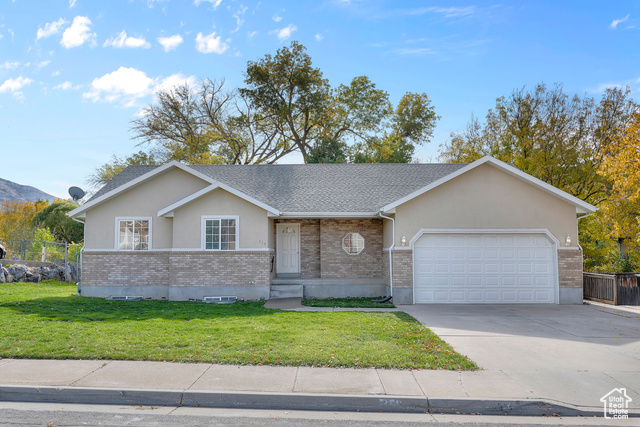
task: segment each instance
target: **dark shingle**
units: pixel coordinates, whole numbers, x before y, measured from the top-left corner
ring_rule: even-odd
[[[465,166],[465,164],[297,164],[293,165],[195,165],[190,167],[197,171],[244,193],[283,212],[376,212],[381,208]],[[153,169],[156,166],[129,166],[98,192],[93,198],[98,197]]]

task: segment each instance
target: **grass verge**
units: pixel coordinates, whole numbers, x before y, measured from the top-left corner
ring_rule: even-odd
[[[395,308],[395,305],[389,302],[381,303],[373,302],[373,300],[382,298],[379,297],[375,298],[339,298],[317,299],[304,299],[301,305],[313,307],[329,307],[352,308]]]
[[[478,368],[473,362],[452,350],[447,344],[409,315],[401,312],[383,313],[342,312],[338,313],[294,312],[264,309],[262,302],[250,302],[222,305],[188,302],[148,301],[126,302],[72,296],[76,291],[75,285],[62,282],[46,282],[39,284],[1,284],[0,290],[0,358],[93,359],[178,361],[236,364],[343,367],[377,367],[382,368],[472,370]]]

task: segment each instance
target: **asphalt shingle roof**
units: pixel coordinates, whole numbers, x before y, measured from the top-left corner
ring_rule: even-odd
[[[316,213],[377,212],[380,208],[464,167],[467,164],[296,164],[294,165],[195,165],[189,167],[250,196],[285,213],[292,212]],[[107,184],[92,197],[94,199],[152,170],[158,166],[129,166]]]

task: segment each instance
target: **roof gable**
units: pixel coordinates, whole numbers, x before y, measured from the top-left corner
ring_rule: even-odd
[[[261,208],[274,215],[280,215],[280,212],[276,209],[257,200],[233,188],[221,183],[217,183],[209,186],[158,211],[157,214],[158,217],[173,217],[175,210],[200,198],[218,189],[222,189],[240,198]]]
[[[127,173],[117,175],[114,179],[115,183],[110,183],[106,185],[87,202],[81,206],[69,212],[67,215],[73,218],[82,217],[86,216],[86,211],[99,205],[107,201],[120,194],[138,186],[172,169],[179,169],[205,181],[211,184],[211,185],[168,207],[169,208],[182,202],[180,205],[187,203],[216,188],[221,188],[249,202],[257,205],[272,213],[276,213],[276,210],[241,192],[227,185],[216,181],[215,179],[176,161],[173,161],[157,167],[151,167],[133,168],[133,177],[127,176]],[[143,172],[142,174],[135,172]],[[159,212],[166,211],[164,209]]]
[[[596,211],[596,207],[573,196],[568,193],[542,181],[518,169],[491,156],[486,156],[478,160],[461,168],[456,171],[437,180],[389,204],[385,205],[382,209],[383,212],[389,212],[408,201],[413,199],[456,178],[457,177],[478,167],[484,164],[490,165],[533,186],[570,204],[575,206],[577,213],[592,213]]]

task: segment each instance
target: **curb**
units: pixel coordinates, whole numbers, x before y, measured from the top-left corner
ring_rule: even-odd
[[[406,396],[365,396],[349,395],[253,393],[231,392],[204,392],[186,391],[56,387],[0,386],[0,402],[24,402],[103,405],[182,406],[214,408],[271,410],[301,410],[345,412],[378,412],[489,415],[540,416],[602,416],[602,412],[590,409],[583,409],[567,404],[560,404],[546,400],[472,399],[468,398],[462,399],[433,398]],[[639,417],[640,413],[630,413],[629,417]]]

